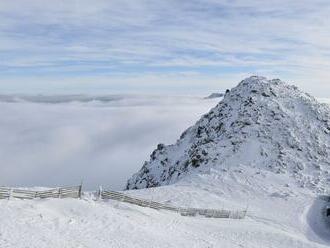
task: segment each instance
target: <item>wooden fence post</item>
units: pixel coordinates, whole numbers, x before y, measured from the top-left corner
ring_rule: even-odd
[[[102,190],[103,190],[101,185],[100,187],[99,185],[98,196],[98,200],[102,199]]]
[[[81,183],[79,187],[78,194],[79,199],[81,199],[82,194],[82,190],[83,182],[82,180]]]
[[[12,193],[13,189],[11,187],[9,190],[8,199],[11,199],[12,195]]]

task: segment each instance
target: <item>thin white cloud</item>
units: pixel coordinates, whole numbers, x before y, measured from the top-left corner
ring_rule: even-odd
[[[199,81],[200,85],[210,88],[213,82],[218,76],[231,77],[235,85],[236,74],[256,73],[262,71],[270,73],[265,76],[275,75],[284,79],[302,80],[301,85],[318,85],[318,90],[313,94],[324,94],[326,89],[320,81],[324,81],[324,75],[329,78],[330,21],[327,17],[330,10],[330,3],[324,0],[310,1],[260,1],[256,0],[244,1],[179,1],[175,0],[151,2],[142,0],[136,1],[81,1],[71,0],[51,1],[31,0],[23,1],[0,1],[0,48],[3,58],[0,63],[2,75],[1,85],[7,80],[11,78],[17,81],[35,74],[47,75],[56,79],[58,74],[70,74],[62,77],[70,78],[71,74],[75,76],[82,74],[97,78],[106,71],[110,82],[114,80],[112,73],[123,73],[141,77],[146,74],[162,75],[192,71],[201,74],[211,81]],[[41,86],[41,79],[37,79]],[[162,80],[155,80],[155,84]]]

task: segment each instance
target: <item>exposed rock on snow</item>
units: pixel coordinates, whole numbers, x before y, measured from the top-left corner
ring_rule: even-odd
[[[244,167],[254,168],[257,174],[265,170],[277,174],[287,174],[298,186],[308,188],[317,191],[325,191],[330,184],[330,110],[328,106],[320,103],[309,94],[301,92],[297,87],[289,85],[278,79],[268,80],[263,77],[253,76],[240,82],[238,86],[226,93],[223,100],[206,114],[193,126],[187,129],[175,144],[166,146],[160,143],[156,150],[151,154],[149,162],[145,162],[141,170],[130,178],[127,184],[127,189],[135,189],[152,187],[174,183],[189,173],[197,173],[211,168],[220,171],[233,170],[237,173],[244,173]]]

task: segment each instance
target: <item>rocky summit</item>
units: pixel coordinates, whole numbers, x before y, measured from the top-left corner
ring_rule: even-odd
[[[244,173],[244,168],[248,167],[258,173],[265,171],[277,174],[286,174],[300,187],[323,192],[330,186],[330,110],[327,105],[319,103],[315,98],[278,79],[269,80],[263,77],[252,76],[240,82],[237,86],[226,93],[222,101],[201,118],[195,125],[186,130],[175,144],[171,145],[159,144],[150,157],[150,161],[144,163],[141,169],[128,180],[126,189],[136,189],[154,187],[173,183],[192,174],[199,173],[211,168],[220,171],[234,170],[238,173]]]

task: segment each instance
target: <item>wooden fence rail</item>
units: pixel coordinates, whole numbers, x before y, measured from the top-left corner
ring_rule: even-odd
[[[4,187],[0,187],[0,199],[7,199],[12,198],[25,199],[46,198],[81,198],[82,189],[82,185],[78,185],[80,186],[61,187],[42,191],[38,191],[21,189]]]
[[[241,219],[245,218],[247,210],[239,210],[209,209],[178,207],[167,204],[135,197],[129,196],[123,193],[109,190],[105,191],[99,189],[98,195],[100,199],[110,199],[122,202],[124,202],[144,207],[152,208],[158,210],[165,210],[175,212],[180,214],[183,216],[193,216],[200,215],[211,218],[224,218]],[[5,199],[16,198],[20,199],[51,198],[81,198],[82,190],[82,185],[78,185],[80,186],[64,187],[38,191],[23,189],[3,187],[0,187],[0,199]]]
[[[10,194],[11,190],[7,188],[0,187],[0,199],[6,199],[10,197]]]
[[[234,210],[236,211],[228,210],[210,209],[188,208],[183,208],[174,206],[167,204],[157,202],[134,197],[118,192],[114,191],[104,191],[100,189],[99,194],[100,199],[110,199],[114,200],[128,203],[144,207],[147,207],[159,210],[161,209],[179,213],[184,216],[191,216],[202,215],[206,217],[213,218],[222,218],[241,219],[245,218],[247,210]]]

